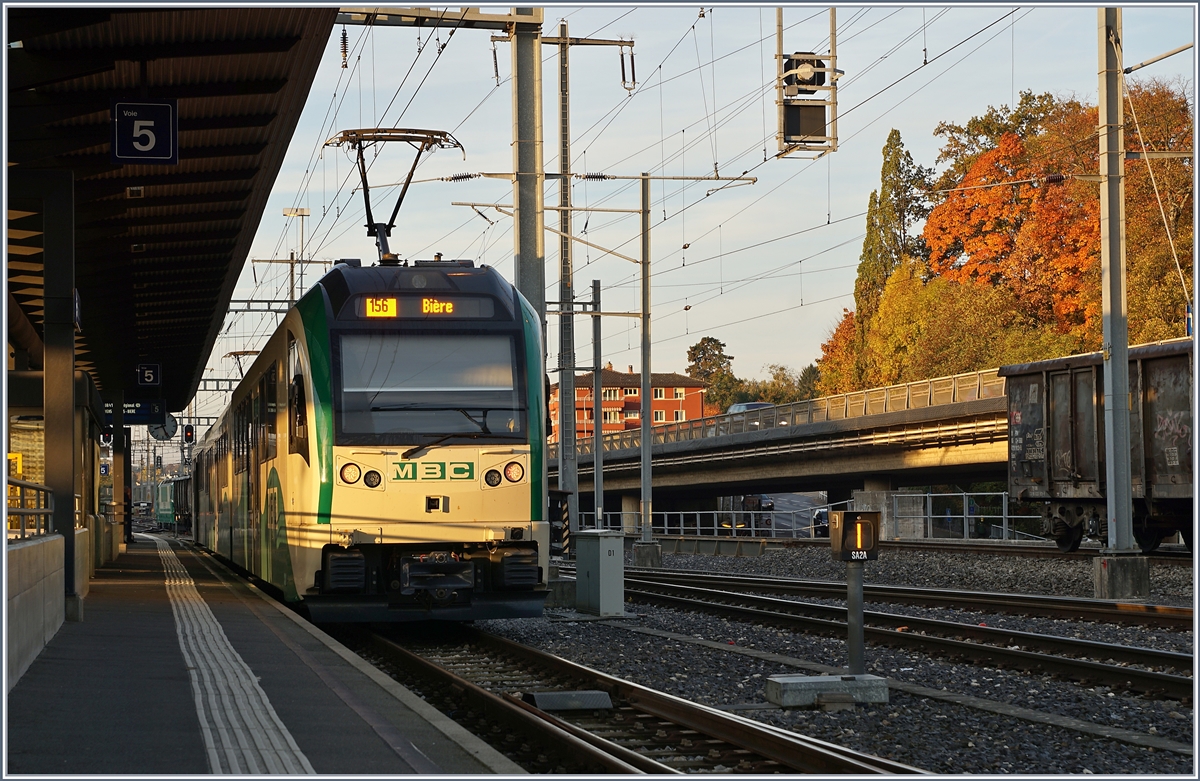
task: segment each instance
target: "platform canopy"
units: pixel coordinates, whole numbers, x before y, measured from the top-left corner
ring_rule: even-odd
[[[9,344],[28,353],[31,367],[39,369],[44,302],[42,200],[31,197],[14,171],[69,170],[74,174],[76,286],[79,298],[78,367],[91,373],[102,394],[124,389],[126,397],[164,398],[169,410],[181,410],[194,395],[293,134],[337,14],[337,8],[7,7],[7,113]],[[112,156],[115,103],[175,104],[178,124],[177,161],[173,165]],[[161,366],[161,386],[138,389],[135,372],[141,363]],[[126,125],[126,143],[148,144],[145,129]]]

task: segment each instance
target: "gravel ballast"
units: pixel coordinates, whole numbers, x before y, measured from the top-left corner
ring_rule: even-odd
[[[866,671],[904,683],[973,697],[1003,706],[1048,714],[1049,724],[892,689],[888,705],[861,705],[846,711],[765,708],[764,681],[770,675],[815,673],[774,661],[738,654],[736,649],[751,649],[836,668],[848,663],[844,640],[783,631],[742,621],[641,604],[626,605],[639,618],[608,622],[543,619],[480,622],[480,627],[596,669],[710,706],[736,710],[740,715],[939,773],[1066,774],[1193,774],[1193,757],[1161,748],[1141,746],[1061,726],[1072,719],[1189,745],[1193,744],[1193,703],[1152,699],[1032,674],[938,660],[913,652],[867,645]],[[866,583],[1091,597],[1091,574],[1089,562],[886,550],[879,560],[866,564]],[[1144,628],[867,603],[867,609],[978,623],[1191,653],[1193,633]],[[768,552],[760,557],[664,556],[663,567],[826,580],[844,579],[844,564],[831,561],[827,548],[795,548]],[[1191,606],[1193,587],[1190,567],[1152,567],[1152,601]],[[637,629],[679,634],[679,640],[641,633]],[[729,650],[705,647],[687,639],[717,642]]]

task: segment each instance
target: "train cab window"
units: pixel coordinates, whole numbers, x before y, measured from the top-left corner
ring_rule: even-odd
[[[288,431],[289,453],[300,454],[307,463],[309,459],[309,453],[307,427],[307,410],[304,379],[299,359],[298,343],[289,331],[288,336],[288,376],[290,377],[288,389]]]
[[[525,396],[514,339],[508,334],[444,334],[346,333],[337,338],[339,387],[335,390],[336,436],[337,444],[421,444],[433,437],[453,441],[528,441]]]

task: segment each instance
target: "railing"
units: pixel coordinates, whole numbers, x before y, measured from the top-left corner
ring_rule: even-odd
[[[651,427],[653,444],[701,439],[778,427],[794,426],[985,399],[1003,397],[1005,393],[1005,378],[998,376],[998,368],[824,397],[740,413],[714,416]],[[602,444],[604,452],[640,448],[640,429],[604,434]],[[577,451],[580,455],[593,453],[593,438],[577,440]],[[551,444],[547,456],[555,460],[558,456],[558,444]]]
[[[995,493],[961,493],[892,494],[891,530],[893,538],[917,536],[928,538],[1041,540],[1045,539],[1029,530],[1040,530],[1041,515],[1014,515],[1009,513],[1009,498],[1007,492]],[[910,532],[919,526],[922,534],[901,534],[900,526],[907,525]]]
[[[764,538],[810,538],[824,528],[827,535],[828,509],[839,507],[852,508],[852,501],[844,501],[795,511],[750,511],[736,510],[657,512],[651,514],[653,533],[657,535],[702,536],[746,536]],[[640,530],[640,512],[606,512],[599,528],[635,534]],[[596,529],[595,513],[580,513],[580,529]],[[813,521],[821,510],[826,511],[825,523],[817,524]]]
[[[53,492],[46,486],[9,477],[7,481],[8,487],[8,499],[7,512],[8,516],[7,535],[9,541],[48,534],[50,529],[54,503]]]

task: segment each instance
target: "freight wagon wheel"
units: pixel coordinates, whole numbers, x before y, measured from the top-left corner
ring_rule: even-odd
[[[1186,526],[1179,530],[1188,551],[1193,552],[1194,527]]]
[[[1082,524],[1074,526],[1067,526],[1065,530],[1058,536],[1055,539],[1057,546],[1061,552],[1070,553],[1077,551],[1079,549],[1083,536],[1083,529]]]
[[[1162,534],[1159,530],[1153,529],[1142,529],[1134,528],[1133,533],[1135,539],[1143,553],[1149,554],[1158,548],[1163,538]]]

